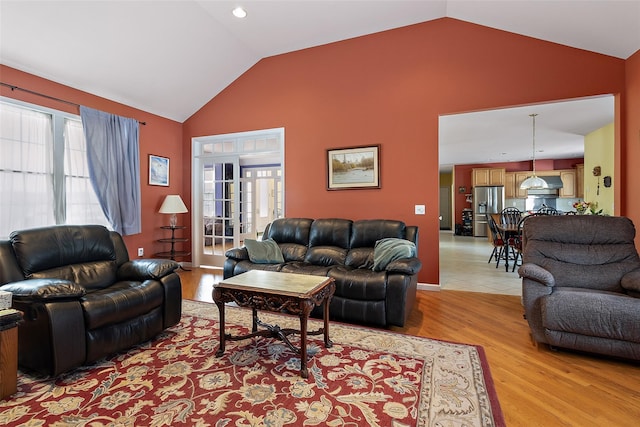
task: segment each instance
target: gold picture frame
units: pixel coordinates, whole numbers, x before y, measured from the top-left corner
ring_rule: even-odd
[[[333,190],[358,189],[380,189],[380,145],[369,145],[344,148],[327,149],[327,190]]]

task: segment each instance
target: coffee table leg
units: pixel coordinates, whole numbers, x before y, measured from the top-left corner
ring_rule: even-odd
[[[300,361],[301,365],[300,374],[302,378],[308,378],[307,359],[307,321],[309,313],[304,311],[300,316],[300,332],[301,336],[300,341],[300,353],[301,359]]]
[[[219,302],[215,301],[219,311],[219,316],[220,324],[219,322],[220,334],[220,341],[219,348],[216,353],[216,357],[220,357],[224,354],[225,348],[225,338],[226,340],[225,331],[225,305],[223,302]]]
[[[256,308],[252,308],[252,331],[253,333],[257,332],[258,328],[258,319],[257,310]]]
[[[324,305],[323,315],[324,325],[324,340],[325,348],[331,348],[333,344],[329,337],[329,314],[330,298],[329,298],[325,300]]]

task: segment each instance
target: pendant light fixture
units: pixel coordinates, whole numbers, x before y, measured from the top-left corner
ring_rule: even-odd
[[[533,171],[533,175],[525,179],[520,185],[520,189],[544,189],[549,188],[548,183],[544,180],[536,175],[535,158],[536,149],[535,128],[535,122],[537,114],[534,113],[529,115],[532,117],[533,130],[532,134],[533,144],[533,154],[532,159]]]

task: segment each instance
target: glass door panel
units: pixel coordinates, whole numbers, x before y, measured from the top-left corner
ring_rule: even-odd
[[[275,219],[282,216],[282,200],[281,167],[277,166],[273,167],[257,167],[243,168],[243,181],[250,191],[242,193],[243,204],[247,209],[246,213],[243,209],[243,216],[246,216],[248,224],[246,237],[256,238],[261,236],[266,226]]]
[[[203,187],[201,200],[202,224],[202,238],[198,239],[201,243],[199,259],[203,265],[211,265],[222,266],[226,257],[224,255],[226,251],[240,244],[235,228],[237,223],[234,219],[238,208],[235,194],[238,178],[234,172],[238,170],[238,160],[231,158],[226,159],[216,158],[202,159],[202,183]]]

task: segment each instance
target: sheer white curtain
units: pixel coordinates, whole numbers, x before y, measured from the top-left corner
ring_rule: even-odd
[[[69,114],[3,98],[0,102],[0,239],[6,239],[12,231],[58,224],[100,224],[109,227],[109,223],[103,213],[89,179],[86,154],[86,144],[80,119]]]
[[[103,212],[90,180],[87,159],[87,147],[83,131],[83,127],[81,121],[65,119],[64,133],[65,147],[64,153],[65,201],[65,209],[66,215],[65,224],[99,224],[111,228],[110,224]]]
[[[53,128],[51,115],[0,102],[0,238],[7,238],[11,231],[15,230],[55,224],[53,207],[54,199],[52,188],[52,164]]]

